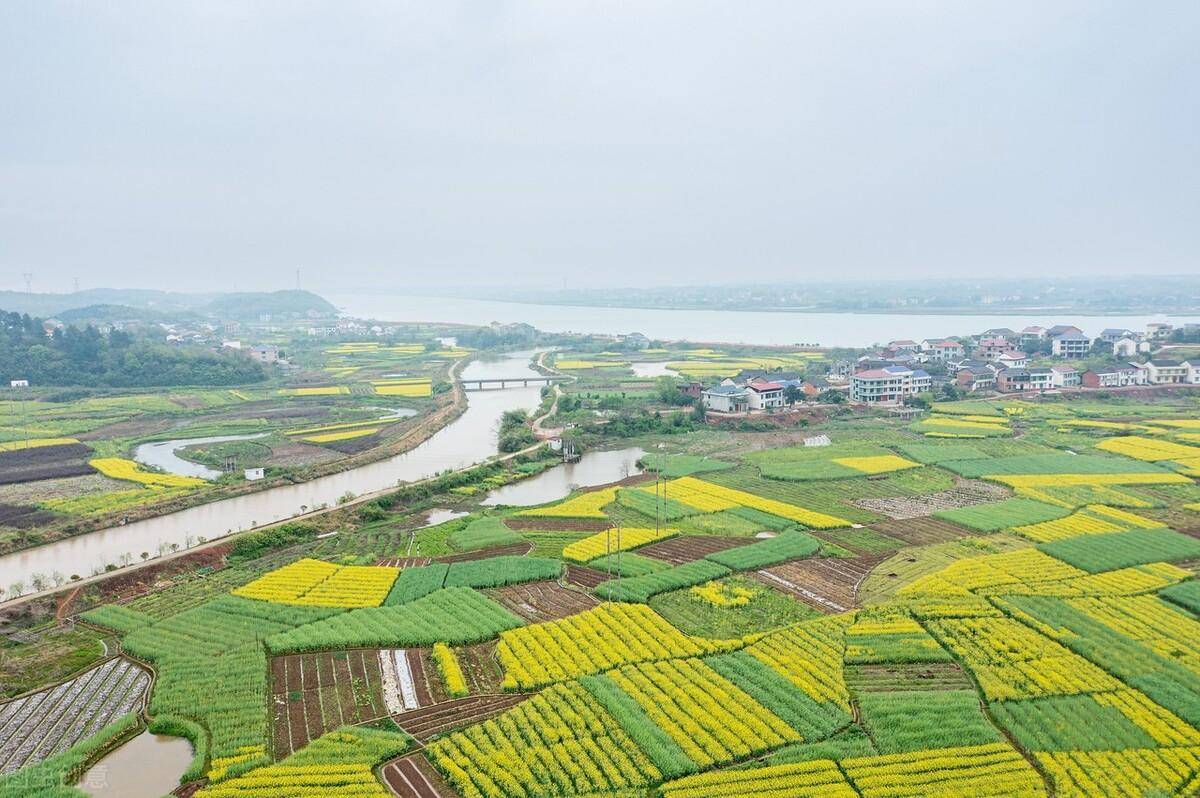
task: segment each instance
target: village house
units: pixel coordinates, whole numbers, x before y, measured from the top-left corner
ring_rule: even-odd
[[[1187,384],[1191,370],[1189,363],[1166,359],[1152,359],[1143,365],[1147,373],[1147,383],[1152,385],[1175,384]]]
[[[747,412],[749,408],[749,392],[746,388],[733,384],[732,381],[726,380],[719,385],[703,390],[701,396],[702,404],[706,410],[729,413]]]
[[[1060,325],[1053,326],[1046,331],[1046,338],[1054,338],[1066,334],[1082,334],[1083,331],[1078,327],[1071,325]]]
[[[1052,383],[1055,388],[1072,388],[1081,386],[1081,373],[1075,368],[1068,365],[1055,365],[1050,367],[1052,374]]]
[[[1125,338],[1129,338],[1136,339],[1137,335],[1134,331],[1123,328],[1105,328],[1100,334],[1099,339],[1110,344],[1115,343]]]
[[[872,404],[901,402],[906,397],[929,391],[932,386],[932,377],[922,369],[915,370],[900,366],[892,366],[884,368],[862,371],[852,375],[850,379],[850,401]]]
[[[1075,359],[1087,357],[1091,350],[1091,339],[1081,333],[1066,332],[1052,337],[1052,354],[1057,357],[1069,359]]]
[[[1127,387],[1142,384],[1143,371],[1135,366],[1131,365],[1121,365],[1117,366],[1107,367],[1085,372],[1081,378],[1081,384],[1088,388],[1116,388]]]
[[[1001,355],[1012,350],[1012,345],[1007,338],[1001,337],[988,337],[981,338],[971,355],[975,358],[987,361],[995,361]]]
[[[749,410],[765,411],[780,408],[784,405],[784,386],[776,382],[762,381],[752,381],[746,385]]]
[[[965,356],[965,349],[962,343],[951,340],[942,340],[931,343],[929,350],[923,350],[931,362],[943,362],[957,358],[961,358]]]
[[[996,386],[996,372],[987,366],[981,364],[961,368],[956,372],[955,382],[960,388],[967,391],[994,390]]]
[[[1172,325],[1168,323],[1158,322],[1153,322],[1146,325],[1146,336],[1152,340],[1162,340],[1169,338],[1174,329]]]
[[[1029,361],[1028,355],[1021,351],[1010,350],[1006,352],[1001,353],[994,361],[997,367],[1004,368],[1023,368],[1027,366]]]
[[[1021,332],[1021,343],[1023,347],[1027,349],[1036,347],[1045,338],[1046,329],[1040,326],[1034,325],[1024,328]]]
[[[915,352],[920,351],[920,346],[917,342],[907,339],[902,339],[900,340],[890,341],[887,346],[888,349]]]
[[[1044,391],[1053,387],[1053,371],[1048,368],[1021,368],[1017,369],[1006,369],[998,372],[996,376],[996,388],[1002,392]]]
[[[265,364],[273,364],[279,361],[278,347],[265,345],[251,347],[247,352],[250,357],[260,363]]]
[[[1143,341],[1139,341],[1132,337],[1124,337],[1116,341],[1112,342],[1112,353],[1115,357],[1126,358],[1134,357],[1140,353],[1145,353],[1150,351],[1150,343]]]

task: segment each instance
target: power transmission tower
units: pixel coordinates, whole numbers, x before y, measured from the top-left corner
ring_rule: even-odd
[[[301,274],[300,269],[296,269],[295,275],[296,279],[296,289],[297,291],[301,290]]]
[[[31,293],[31,289],[33,274],[34,273],[24,272],[22,274],[25,284],[26,293]]]
[[[73,289],[74,293],[79,293],[79,277],[74,277],[73,280]]]

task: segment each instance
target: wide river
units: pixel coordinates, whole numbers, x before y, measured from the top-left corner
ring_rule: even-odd
[[[182,549],[202,536],[210,540],[234,532],[290,518],[322,504],[334,505],[342,495],[368,493],[477,463],[497,453],[499,418],[509,409],[534,409],[540,401],[540,387],[469,392],[467,409],[461,416],[407,453],[300,484],[283,486],[209,503],[167,515],[89,533],[0,558],[0,587],[23,581],[27,590],[33,574],[89,575],[108,564],[118,563],[123,555],[129,555],[133,562],[139,562],[141,551],[155,555],[175,543]],[[531,352],[525,351],[488,361],[472,361],[463,371],[463,379],[538,376],[529,366]]]
[[[897,339],[919,340],[926,338],[972,334],[994,327],[1007,327],[1017,330],[1032,325],[1074,324],[1093,337],[1108,326],[1141,330],[1151,321],[1200,321],[1200,317],[1176,317],[1133,315],[1085,315],[1068,312],[1048,312],[1044,315],[988,314],[957,315],[779,312],[638,309],[530,304],[468,299],[394,295],[382,293],[325,294],[341,311],[356,317],[395,321],[440,322],[474,324],[525,322],[545,331],[608,334],[640,332],[654,339],[781,345],[803,344],[845,347],[865,347]]]

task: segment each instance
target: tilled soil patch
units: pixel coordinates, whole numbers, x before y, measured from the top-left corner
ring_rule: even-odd
[[[561,619],[592,608],[599,604],[596,599],[577,590],[567,588],[554,581],[544,581],[510,586],[487,591],[490,596],[514,613],[529,621],[538,622]]]
[[[0,452],[0,484],[7,484],[73,476],[94,473],[95,469],[86,462],[93,452],[91,448],[82,444],[66,444],[58,446],[49,446],[5,452]]]
[[[271,660],[272,697],[271,701],[276,755],[282,757],[294,752],[312,740],[341,725],[357,723],[384,717],[387,713],[382,694],[382,678],[377,652],[369,650],[338,651],[276,657]]]
[[[493,717],[529,698],[528,694],[475,695],[391,716],[393,720],[405,731],[423,743],[434,736]]]
[[[456,652],[471,694],[493,694],[499,692],[503,674],[496,656],[497,641],[495,640],[459,648]]]
[[[435,769],[423,753],[414,753],[386,763],[380,770],[380,777],[392,793],[400,798],[457,798],[458,794]]]
[[[513,530],[562,531],[596,532],[603,531],[612,527],[612,523],[604,519],[583,519],[513,516],[503,519],[503,523]]]
[[[0,525],[18,529],[26,529],[53,521],[56,516],[54,514],[34,506],[24,505],[0,504]]]
[[[594,588],[601,583],[608,580],[608,575],[601,571],[585,567],[568,564],[566,568],[565,581],[570,584],[589,589]]]
[[[701,559],[710,554],[755,543],[756,539],[718,536],[687,535],[653,543],[637,549],[637,554],[654,558],[678,565]]]
[[[522,556],[529,553],[533,547],[532,543],[525,541],[508,545],[434,558],[436,562],[449,563],[479,560],[499,556],[509,556],[513,555]]]
[[[887,536],[899,539],[910,545],[927,545],[961,539],[975,534],[969,529],[952,522],[929,517],[882,521],[872,524],[868,527]]]
[[[837,613],[853,608],[856,604],[858,587],[876,565],[885,560],[890,555],[886,553],[852,558],[826,558],[799,560],[756,572],[752,575],[777,590],[793,595],[822,612]]]

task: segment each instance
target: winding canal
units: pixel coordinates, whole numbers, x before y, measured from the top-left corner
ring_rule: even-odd
[[[333,505],[345,494],[362,495],[472,465],[497,454],[499,420],[505,411],[516,409],[534,410],[540,399],[540,387],[519,387],[468,393],[466,412],[407,453],[294,485],[286,485],[193,507],[174,513],[93,532],[0,557],[0,585],[7,586],[19,581],[29,586],[34,574],[91,575],[125,558],[138,563],[142,551],[157,555],[171,550],[172,544],[182,550],[202,537],[208,540],[297,516],[320,505]],[[509,353],[496,359],[471,361],[460,375],[464,380],[506,377],[541,376],[530,368],[531,351]]]

